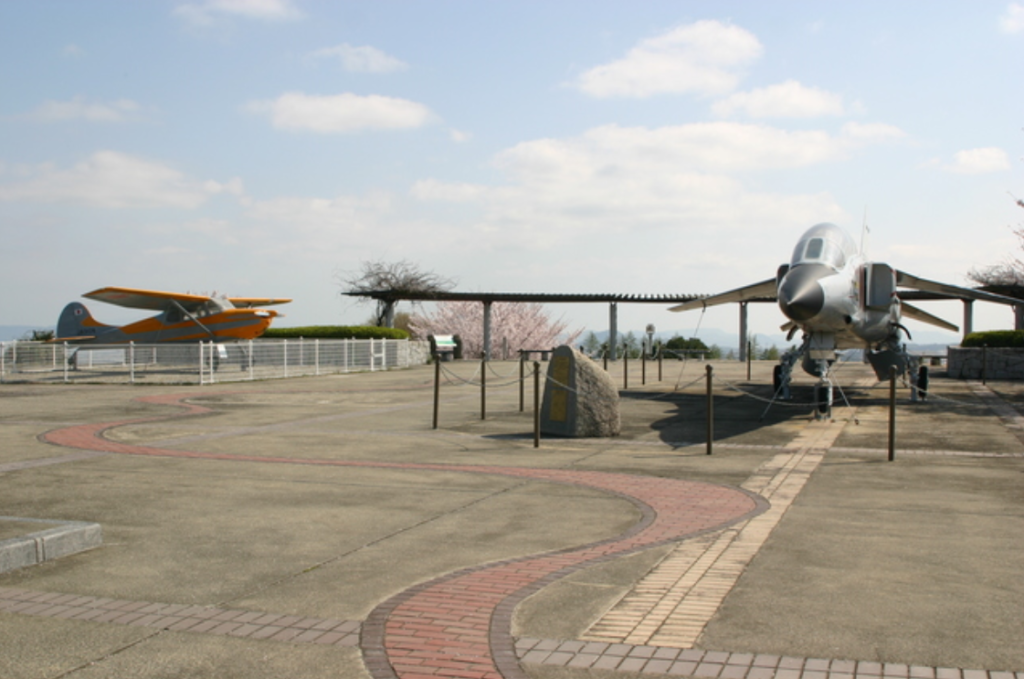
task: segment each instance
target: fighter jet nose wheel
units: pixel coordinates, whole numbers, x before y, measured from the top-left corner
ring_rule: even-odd
[[[814,391],[816,416],[820,418],[826,418],[830,416],[832,401],[832,395],[831,386],[827,385],[817,385]]]

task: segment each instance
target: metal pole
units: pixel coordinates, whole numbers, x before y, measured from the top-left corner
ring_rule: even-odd
[[[434,399],[433,404],[433,429],[438,429],[439,409],[439,398],[440,376],[440,361],[435,357]]]
[[[983,386],[987,381],[987,344],[982,345],[982,356],[981,375],[981,379]]]
[[[646,385],[646,355],[647,353],[646,350],[642,352],[641,363],[642,363],[641,378],[642,385]]]
[[[888,461],[894,461],[895,457],[895,445],[896,429],[895,425],[896,409],[896,385],[897,371],[895,366],[891,366],[889,380],[889,413],[888,436]]]
[[[487,361],[486,356],[481,362],[481,377],[480,381],[481,393],[481,420],[486,420],[486,381]]]
[[[525,399],[525,356],[520,352],[519,371],[519,411],[524,413],[525,407],[524,403]]]
[[[534,364],[534,447],[539,449],[540,439],[540,389],[539,385],[540,381],[540,363],[535,361]]]
[[[707,364],[706,369],[707,414],[706,455],[712,455],[713,449],[714,425],[713,377],[713,367]]]
[[[747,381],[749,382],[751,378],[751,346],[749,340],[747,344],[746,367],[747,371],[746,376]]]
[[[659,345],[658,350],[658,381],[660,382],[662,381],[663,357],[663,346]]]
[[[624,383],[623,389],[628,389],[628,368],[628,348],[624,347],[623,356],[623,363],[624,371],[623,375]]]

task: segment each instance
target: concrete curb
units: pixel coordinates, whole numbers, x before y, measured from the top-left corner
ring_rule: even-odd
[[[14,522],[53,524],[60,524],[59,526],[18,537],[0,541],[0,573],[34,565],[97,547],[102,544],[102,530],[100,525],[96,523],[69,521],[56,521],[4,516],[0,516],[0,520]]]

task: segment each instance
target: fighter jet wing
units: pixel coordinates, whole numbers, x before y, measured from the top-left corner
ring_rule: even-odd
[[[192,311],[211,300],[210,296],[181,293],[173,293],[139,289],[116,287],[105,287],[83,295],[85,297],[125,307],[145,309],[157,311],[163,311],[176,302],[188,311]]]
[[[229,297],[228,299],[234,307],[242,309],[247,308],[261,307],[279,304],[291,303],[292,299],[288,298],[251,298]]]
[[[747,301],[753,299],[769,299],[773,300],[777,298],[777,282],[775,277],[767,280],[726,292],[698,299],[692,300],[670,308],[669,310],[678,312],[729,303]]]
[[[951,298],[968,299],[1013,305],[1024,304],[1024,300],[1017,299],[1005,296],[964,287],[923,279],[896,269],[897,281],[897,286],[946,295]]]
[[[901,309],[902,315],[915,320],[933,325],[954,332],[959,332],[959,328],[956,326],[917,307],[911,305],[905,302],[901,302]]]

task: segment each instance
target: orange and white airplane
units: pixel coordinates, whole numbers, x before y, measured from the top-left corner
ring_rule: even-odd
[[[117,287],[106,287],[84,294],[84,297],[125,307],[160,311],[158,315],[123,326],[106,325],[95,320],[83,304],[74,301],[65,307],[59,318],[53,342],[84,343],[95,344],[216,342],[253,339],[260,336],[280,314],[276,311],[256,308],[291,302],[286,298],[245,298],[175,293]]]

